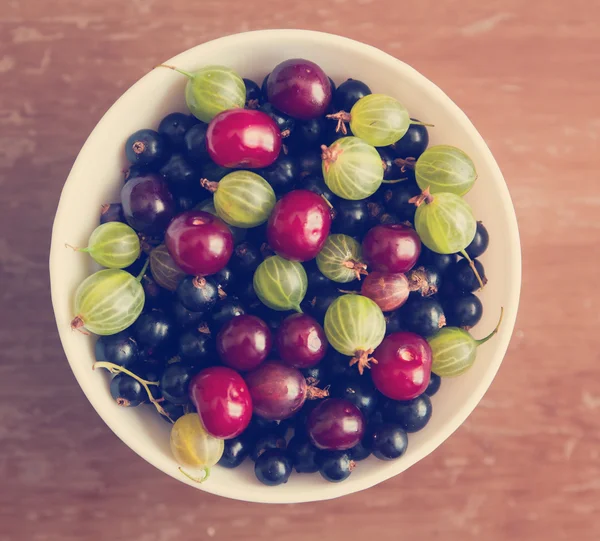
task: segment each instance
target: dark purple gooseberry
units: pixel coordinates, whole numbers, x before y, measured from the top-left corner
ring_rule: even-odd
[[[173,217],[175,210],[175,205],[171,194],[165,181],[157,175],[151,174],[135,178],[126,183],[121,190],[121,201],[125,218],[132,228],[143,233],[151,234],[163,232]]]
[[[308,120],[324,115],[331,101],[332,91],[330,80],[322,69],[316,64],[310,61],[302,59],[289,59],[277,65],[267,79],[267,92],[269,100],[277,109],[297,119]]]

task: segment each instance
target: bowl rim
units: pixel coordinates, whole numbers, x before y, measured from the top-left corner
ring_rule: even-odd
[[[128,431],[125,422],[121,425],[110,422],[86,383],[79,376],[75,364],[76,355],[69,343],[68,337],[72,331],[60,325],[56,286],[59,279],[57,267],[63,256],[60,249],[64,243],[55,236],[62,221],[66,219],[66,200],[64,196],[75,183],[87,148],[93,146],[95,136],[110,114],[125,97],[148,83],[154,71],[150,71],[136,82],[114,102],[91,132],[78,155],[62,189],[53,225],[49,261],[52,303],[59,334],[65,355],[76,379],[88,400],[105,423],[123,442],[142,458],[171,477],[212,494],[256,503],[293,503],[332,499],[369,488],[401,473],[431,453],[458,429],[475,408],[491,384],[507,351],[516,320],[521,288],[521,247],[515,210],[505,181],[497,163],[484,140],[465,113],[435,84],[406,63],[377,48],[349,38],[329,33],[297,29],[275,29],[271,30],[258,30],[234,34],[208,41],[193,47],[164,62],[184,65],[198,57],[203,48],[220,45],[251,47],[252,43],[267,38],[275,42],[292,38],[341,45],[351,54],[355,50],[372,56],[377,63],[387,65],[400,72],[414,84],[424,87],[453,115],[456,121],[471,137],[480,160],[485,161],[499,190],[509,244],[512,250],[510,274],[507,278],[513,286],[504,306],[504,321],[484,376],[472,390],[469,401],[456,410],[448,422],[437,432],[420,446],[419,452],[409,460],[398,461],[394,469],[376,469],[363,477],[360,482],[345,489],[345,483],[329,485],[327,490],[312,492],[305,498],[295,497],[295,492],[272,491],[273,497],[235,487],[208,483],[199,485],[175,475],[149,456]]]

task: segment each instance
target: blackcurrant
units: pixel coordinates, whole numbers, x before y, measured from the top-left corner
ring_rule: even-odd
[[[107,336],[100,336],[95,345],[95,357],[97,361],[109,362],[121,366],[126,367],[131,366],[138,361],[139,355],[139,348],[137,343],[128,330],[113,335]]]
[[[215,332],[219,331],[223,325],[235,317],[246,314],[245,308],[237,297],[228,297],[225,299],[220,301],[213,310],[211,319]]]
[[[261,302],[258,297],[254,288],[252,281],[243,281],[236,289],[236,294],[239,298],[243,305],[249,308],[253,314],[254,309],[260,306]]]
[[[426,387],[425,393],[430,397],[434,395],[438,392],[441,385],[441,377],[436,374],[432,372],[431,374],[430,381],[427,388]]]
[[[223,292],[227,293],[228,291],[233,289],[236,281],[234,272],[228,267],[223,267],[221,270],[211,276],[217,285]]]
[[[310,379],[320,386],[324,385],[328,376],[326,370],[326,368],[323,362],[322,362],[312,367],[300,369],[302,373],[306,379]]]
[[[363,439],[362,441],[358,443],[355,447],[352,448],[347,451],[351,460],[355,461],[359,461],[363,460],[367,458],[371,455],[371,450],[368,446],[366,440]]]
[[[138,343],[143,347],[157,349],[167,347],[171,341],[175,338],[175,326],[173,320],[167,312],[159,309],[152,309],[141,314],[133,326],[133,330]]]
[[[347,379],[355,377],[357,372],[356,366],[350,367],[351,357],[346,356],[330,348],[330,349],[325,358],[320,362],[325,368],[327,375],[327,380],[333,382],[342,379]]]
[[[382,410],[384,420],[389,423],[401,426],[407,433],[416,432],[424,428],[430,420],[432,413],[432,406],[431,401],[428,395],[424,394],[412,400],[404,401],[397,401],[388,399],[384,403]]]
[[[252,244],[248,242],[243,242],[235,247],[234,251],[228,264],[240,276],[248,276],[254,272],[263,259],[260,250]]]
[[[396,157],[393,153],[392,149],[387,148],[379,148],[377,149],[381,157],[382,162],[384,170],[384,174],[383,178],[386,180],[396,180],[401,178],[406,175],[401,174],[400,168],[394,161]],[[402,182],[398,183],[401,184]]]
[[[262,100],[261,90],[257,83],[250,79],[244,78],[243,80],[245,85],[246,91],[246,107],[255,109],[261,104]]]
[[[326,185],[321,174],[310,174],[306,176],[298,183],[297,188],[311,191],[323,197],[333,205],[335,205],[339,199]]]
[[[218,286],[212,278],[205,278],[199,277],[187,276],[182,279],[177,288],[176,293],[178,300],[189,310],[207,314],[214,308],[219,297],[219,291]]]
[[[279,111],[270,103],[265,103],[259,107],[261,111],[262,111],[272,118],[280,129],[282,137],[287,138],[293,133],[295,125],[295,120],[291,117]]]
[[[396,155],[396,157],[404,159],[411,157],[418,159],[421,154],[426,150],[429,142],[429,137],[427,127],[419,124],[413,124],[411,123],[407,131],[401,139],[392,145]]]
[[[168,417],[161,414],[160,415],[164,420],[170,424],[174,423],[176,421],[185,414],[184,406],[178,405],[165,401],[164,400],[161,404],[163,410],[167,413]],[[156,411],[156,408],[152,404],[152,408]]]
[[[348,79],[337,88],[333,97],[334,108],[340,111],[350,112],[357,101],[363,97],[372,93],[370,89],[366,84],[359,80],[352,79]]]
[[[434,266],[424,266],[420,265],[410,270],[406,275],[409,282],[411,291],[426,297],[434,295],[438,293],[442,286],[442,273]]]
[[[185,153],[190,162],[196,165],[204,163],[208,158],[208,152],[206,146],[206,140],[207,124],[200,122],[191,127],[185,134],[184,141]]]
[[[465,250],[471,259],[474,259],[481,256],[486,250],[489,244],[489,234],[482,222],[477,222],[477,227],[475,236],[472,241],[469,245]]]
[[[299,154],[297,158],[298,174],[301,179],[309,175],[315,175],[319,176],[322,175],[322,154],[320,150],[308,150],[300,154]]]
[[[326,143],[327,130],[328,130],[330,123],[322,117],[296,123],[292,144],[293,144],[300,148],[307,148],[312,147],[320,148],[320,145]]]
[[[400,425],[390,424],[385,424],[379,425],[370,430],[368,436],[373,455],[382,460],[392,460],[401,457],[406,451],[408,444],[408,439],[406,431]]]
[[[260,87],[262,99],[265,103],[266,102],[268,101],[267,84],[268,79],[270,74],[267,74],[264,78],[261,84],[261,89]]]
[[[357,377],[355,374],[352,378],[334,379],[329,391],[331,397],[344,399],[354,404],[362,412],[365,417],[369,417],[376,409],[378,401],[378,393],[369,378]]]
[[[369,222],[370,217],[367,202],[363,200],[356,201],[341,199],[334,205],[335,216],[331,228],[333,233],[342,233],[352,237],[359,236],[366,232]]]
[[[277,449],[286,450],[286,442],[285,438],[277,434],[266,434],[261,436],[257,439],[252,447],[250,454],[251,459],[254,461],[268,449]]]
[[[168,115],[160,122],[158,132],[167,138],[170,142],[171,148],[179,150],[185,150],[185,136],[189,129],[199,122],[195,117],[181,113],[176,112]]]
[[[277,194],[283,194],[293,189],[298,175],[298,169],[296,161],[291,157],[282,154],[272,165],[259,171],[258,174],[266,180]]]
[[[292,463],[285,451],[278,449],[269,449],[262,454],[256,461],[254,470],[257,478],[260,482],[268,486],[276,486],[287,482],[292,472]]]
[[[294,436],[290,441],[287,449],[294,468],[299,473],[316,473],[319,469],[316,459],[318,452],[317,448],[310,442],[308,438],[301,436]]]
[[[127,140],[125,146],[126,157],[131,164],[136,164],[156,169],[166,162],[169,157],[169,141],[165,136],[151,129],[142,129],[131,135]]]
[[[383,198],[388,212],[395,214],[401,221],[413,221],[416,210],[415,204],[409,203],[410,199],[422,193],[415,181],[409,179],[398,183],[389,185],[384,191]]]
[[[198,326],[204,321],[205,317],[202,312],[196,312],[188,310],[179,300],[175,298],[172,303],[171,307],[171,311],[177,324],[182,328],[186,328],[194,326]]]
[[[125,223],[125,220],[123,212],[123,206],[119,203],[108,204],[102,205],[101,209],[100,222],[102,224],[110,222],[120,222]]]
[[[461,258],[452,265],[448,270],[448,278],[456,286],[457,290],[465,292],[472,292],[479,289],[480,285],[478,280],[470,265],[470,262],[466,259]],[[487,279],[485,275],[485,271],[483,266],[479,260],[473,260],[476,269],[484,284],[487,283]]]
[[[480,321],[483,314],[483,305],[479,298],[472,293],[465,293],[447,297],[443,299],[443,306],[448,325],[452,326],[472,328]]]
[[[397,310],[387,314],[385,314],[386,328],[386,335],[406,330],[403,323],[401,313]]]
[[[418,295],[411,295],[406,303],[400,309],[402,318],[407,330],[425,337],[431,336],[437,332],[441,328],[447,324],[442,306],[437,298],[433,297],[422,297]]]
[[[421,254],[418,261],[418,264],[426,266],[435,266],[443,275],[457,260],[456,254],[439,254],[430,250],[422,245]]]
[[[252,436],[246,432],[245,432],[238,436],[224,441],[224,451],[222,456],[218,463],[221,466],[231,469],[240,466],[249,455],[254,444],[254,440]]]
[[[165,164],[160,169],[160,173],[165,179],[172,190],[178,193],[183,193],[198,194],[198,198],[204,192],[198,183],[199,175],[197,171],[187,160],[182,154],[173,154]]]
[[[181,362],[177,362],[167,366],[161,378],[159,386],[163,396],[168,401],[177,405],[185,405],[189,402],[188,390],[193,371],[191,367],[185,363]]]
[[[205,366],[213,361],[216,355],[216,351],[215,340],[207,326],[202,326],[196,329],[190,329],[180,334],[178,340],[178,354],[183,361],[187,361],[199,366]]]
[[[317,458],[320,473],[324,479],[330,482],[341,482],[348,478],[355,466],[355,463],[350,459],[348,451],[320,451]]]
[[[333,285],[332,281],[321,273],[316,264],[315,259],[303,264],[307,275],[308,285],[308,290],[309,294],[315,294]]]
[[[135,379],[128,375],[123,373],[119,373],[110,381],[110,392],[112,397],[118,405],[125,407],[135,407],[141,404],[147,397],[144,387]]]

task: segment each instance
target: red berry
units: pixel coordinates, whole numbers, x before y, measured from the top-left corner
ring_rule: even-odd
[[[268,420],[282,420],[291,417],[303,406],[307,396],[307,384],[305,378],[299,370],[276,361],[267,361],[253,371],[246,375],[246,379],[253,403],[254,413]]]
[[[265,322],[256,316],[248,315],[241,315],[232,319],[226,323],[218,334],[216,340],[217,351],[223,363],[232,368],[241,371],[253,370],[265,360],[271,349],[272,345],[271,331]]]
[[[432,354],[431,349],[427,341],[419,335],[409,332],[398,332],[387,336],[373,354],[379,363],[373,365],[371,369],[372,380],[378,390],[387,397],[396,400],[411,400],[424,392],[430,381],[432,361]]]
[[[267,80],[267,91],[269,102],[282,112],[295,118],[303,120],[309,120],[324,115],[331,101],[332,95],[331,83],[323,70],[316,64],[310,61],[302,59],[291,59],[281,63],[272,71]]]
[[[202,422],[208,433],[217,438],[228,439],[236,437],[246,429],[252,417],[252,400],[247,385],[240,375],[229,367],[211,367],[203,370],[192,379],[189,390],[190,397],[197,410]]]
[[[352,448],[360,442],[364,434],[365,428],[365,422],[362,414],[356,406],[347,400],[336,398],[331,398],[323,401],[309,414],[307,421],[308,434],[313,444],[320,449],[337,450],[344,450]]]
[[[415,230],[410,227],[399,224],[377,225],[367,233],[362,243],[363,255],[370,270],[394,273],[403,273],[409,271],[415,264],[421,252],[421,242]]]
[[[276,338],[277,349],[283,362],[297,368],[308,368],[314,366],[320,362],[326,354],[328,343],[323,329],[317,321],[308,315],[299,313],[291,315],[284,320],[278,330]]]
[[[328,236],[332,221],[330,208],[322,197],[308,190],[294,190],[281,198],[276,204],[268,221],[267,234],[267,239],[270,246],[278,255],[292,261],[307,261],[314,258],[321,250]]]
[[[371,299],[385,312],[390,312],[400,307],[407,301],[410,292],[408,280],[404,274],[400,273],[384,273],[376,271],[371,271],[364,279],[362,283],[361,290],[362,295]]]
[[[182,213],[172,220],[166,231],[165,242],[169,253],[179,268],[188,274],[202,276],[213,274],[225,267],[233,252],[233,240],[231,232],[225,223],[217,217],[209,213],[202,211],[193,210]]]
[[[266,113],[257,110],[243,109],[231,109],[220,113],[210,122],[206,135],[206,144],[211,159],[220,166],[230,168],[263,168],[272,164],[277,158],[281,149],[281,133],[276,123]]]

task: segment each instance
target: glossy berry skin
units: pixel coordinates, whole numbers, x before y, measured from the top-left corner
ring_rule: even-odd
[[[405,325],[408,330],[421,336],[428,337],[434,334],[441,328],[447,324],[442,305],[436,297],[422,297],[418,295],[411,295],[405,305],[401,308],[403,320]]]
[[[137,231],[149,234],[162,233],[173,217],[175,210],[175,203],[166,183],[159,175],[149,174],[144,176],[137,177],[130,180],[124,185],[121,191],[121,202],[125,219],[130,226]]]
[[[415,264],[419,257],[421,249],[421,242],[415,230],[403,225],[381,225],[373,228],[368,232],[362,243],[363,255],[370,269],[382,272],[401,273],[409,271]]]
[[[255,462],[267,449],[277,449],[286,450],[286,440],[282,435],[274,434],[265,434],[257,439],[251,451],[250,458]]]
[[[185,150],[185,136],[190,128],[199,122],[195,117],[182,113],[176,112],[170,114],[163,118],[159,125],[158,132],[162,135],[167,138],[170,144],[171,148],[179,150]]]
[[[182,154],[173,154],[165,164],[160,168],[159,173],[167,182],[171,190],[176,193],[197,194],[197,198],[203,195],[198,182],[198,173],[195,167],[192,166]]]
[[[322,176],[320,175],[311,174],[304,177],[298,184],[297,188],[311,191],[327,199],[331,204],[335,206],[339,199],[326,185]]]
[[[464,293],[446,298],[442,301],[444,312],[448,325],[453,326],[470,328],[476,325],[480,321],[483,314],[483,306],[479,298],[475,295],[471,293]]]
[[[171,403],[177,405],[186,405],[189,401],[188,391],[192,374],[192,368],[186,364],[178,362],[167,366],[164,371],[159,384],[159,388],[164,398]]]
[[[429,143],[429,137],[427,127],[422,125],[411,123],[407,131],[401,139],[392,145],[397,158],[405,159],[411,157],[418,159],[421,154],[425,151]]]
[[[268,486],[277,486],[287,482],[292,472],[292,465],[291,461],[285,452],[279,449],[269,449],[262,454],[256,461],[254,470],[257,478],[260,482]]]
[[[316,461],[319,450],[305,437],[298,435],[294,435],[290,441],[287,448],[288,454],[292,462],[294,469],[299,473],[314,473],[318,471],[319,467]]]
[[[208,159],[208,151],[206,147],[206,136],[208,125],[199,121],[185,133],[184,140],[184,146],[185,154],[192,164],[200,165]],[[208,176],[205,172],[203,176]],[[211,178],[211,180],[216,180],[218,179]]]
[[[254,444],[254,437],[246,431],[236,437],[224,441],[224,451],[222,456],[218,463],[219,465],[229,469],[238,468],[249,455]]]
[[[401,171],[399,166],[394,163],[395,157],[393,154],[391,149],[385,147],[383,148],[379,148],[377,149],[381,157],[383,165],[384,170],[384,174],[383,176],[384,180],[394,180],[399,179],[405,177],[405,176]],[[402,182],[398,183],[402,185]]]
[[[432,354],[431,349],[427,341],[419,335],[409,332],[399,332],[387,336],[372,355],[379,362],[371,367],[371,374],[374,385],[383,395],[394,400],[410,400],[417,397],[425,391],[430,379],[432,360]]]
[[[217,272],[227,265],[233,251],[233,238],[230,230],[222,220],[208,212],[194,210],[182,213],[174,219],[168,226],[165,237],[165,243],[170,254],[179,268],[188,274],[199,276],[206,276]]]
[[[386,336],[393,333],[398,332],[405,330],[404,325],[400,311],[395,311],[385,315],[386,327]]]
[[[95,345],[95,357],[97,361],[101,361],[113,363],[127,368],[136,363],[139,357],[139,348],[137,343],[129,331],[123,331],[114,335],[104,336],[99,337]]]
[[[469,245],[465,250],[471,259],[474,259],[481,256],[487,249],[489,244],[489,234],[482,222],[477,222],[476,232],[475,236]]]
[[[149,129],[143,129],[136,132],[129,137],[125,144],[125,151],[127,159],[131,163],[154,168],[158,167],[168,159],[169,155],[169,143],[166,137],[156,131]]]
[[[334,94],[333,100],[334,108],[338,111],[350,112],[357,101],[363,97],[372,93],[370,88],[366,84],[359,80],[349,79],[339,85]]]
[[[416,210],[415,204],[409,202],[410,199],[419,195],[421,191],[414,179],[411,179],[390,185],[383,192],[383,201],[389,213],[393,213],[401,221],[408,221],[413,222]],[[406,176],[411,176],[410,172],[402,173],[401,171],[399,178]]]
[[[214,280],[218,287],[226,293],[230,290],[234,288],[236,277],[231,269],[227,267],[223,267],[222,269],[210,277]]]
[[[201,312],[196,312],[188,310],[176,297],[172,302],[170,310],[178,326],[183,329],[193,327],[197,327],[203,324],[206,316]]]
[[[206,278],[187,276],[179,282],[176,292],[176,296],[185,308],[192,311],[207,314],[214,308],[219,297],[219,292],[216,282],[210,278]]]
[[[206,145],[210,158],[218,165],[229,168],[239,168],[252,169],[268,167],[277,159],[281,149],[281,133],[276,124],[268,115],[261,111],[245,109],[231,109],[220,113],[213,118],[208,127],[206,138]]]
[[[255,414],[269,420],[282,420],[291,417],[303,406],[307,396],[307,386],[305,378],[299,370],[276,361],[267,361],[245,376],[252,399]]]
[[[245,85],[246,91],[246,106],[250,108],[256,108],[260,103],[262,101],[261,90],[257,83],[255,81],[245,78],[243,80]]]
[[[448,277],[459,291],[468,292],[472,292],[480,289],[480,285],[470,265],[468,260],[461,258],[448,269]],[[485,275],[485,271],[483,266],[479,260],[472,260],[484,284],[487,283],[487,279]]]
[[[254,315],[242,315],[232,319],[222,327],[217,336],[216,341],[217,350],[219,357],[224,364],[238,371],[246,371],[253,370],[266,360],[272,346],[272,336],[269,328],[264,321]]]
[[[326,137],[329,126],[328,121],[321,117],[297,123],[291,143],[295,145],[299,148],[314,147],[312,148],[318,147],[322,144],[326,143]]]
[[[285,139],[293,133],[295,129],[295,120],[289,116],[276,109],[272,104],[267,102],[260,106],[260,110],[269,116],[277,125],[280,131],[282,138]]]
[[[400,457],[406,452],[408,445],[408,437],[405,431],[399,425],[389,424],[383,424],[375,427],[370,431],[369,437],[373,455],[382,460],[392,460]]]
[[[368,443],[364,440],[369,438],[363,438],[356,446],[348,450],[348,454],[352,461],[359,461],[363,460],[367,458],[371,455],[371,448],[366,444]]]
[[[282,361],[291,366],[298,368],[308,368],[320,363],[327,351],[328,343],[322,326],[314,319],[308,315],[299,313],[287,317],[277,331],[276,340],[277,350]]]
[[[383,407],[383,417],[386,422],[399,425],[408,433],[416,432],[424,428],[430,420],[432,413],[432,406],[430,398],[427,394],[422,394],[414,399],[407,401],[398,401],[390,400],[386,401]]]
[[[271,186],[277,194],[283,194],[292,190],[295,184],[298,173],[297,162],[290,156],[281,155],[272,165],[258,172]]]
[[[137,380],[126,374],[120,373],[113,378],[110,383],[110,392],[113,399],[119,406],[126,407],[136,407],[142,403],[147,399],[147,395],[145,389]]]
[[[208,327],[204,326],[197,329],[190,329],[180,334],[178,340],[178,354],[182,360],[190,363],[195,366],[206,366],[213,362],[216,352],[214,339],[211,335]]]
[[[425,266],[432,266],[437,268],[443,276],[446,272],[457,260],[456,254],[439,254],[430,250],[426,247],[422,246],[421,254],[418,263]]]
[[[263,259],[262,255],[259,249],[249,242],[243,242],[235,247],[229,265],[239,276],[250,275],[254,272]]]
[[[429,384],[425,392],[429,397],[433,396],[439,391],[441,384],[441,377],[436,374],[432,372]]]
[[[138,343],[143,347],[157,349],[165,346],[175,338],[175,325],[170,316],[165,312],[159,309],[153,309],[149,311],[142,313],[134,324],[133,329]]]
[[[111,204],[106,204],[101,206],[100,224],[111,222],[120,222],[125,223],[125,218],[123,212],[123,206],[119,203],[113,203]]]
[[[252,400],[247,385],[239,374],[230,368],[218,366],[204,369],[194,377],[190,384],[190,397],[197,410],[202,422],[208,433],[217,438],[224,439],[233,438],[240,435],[249,425],[252,415]]]
[[[321,250],[331,229],[331,216],[330,209],[322,197],[308,190],[295,190],[285,195],[275,206],[269,219],[267,229],[267,237],[269,245],[278,255],[292,261],[306,261],[314,258]]]
[[[378,393],[368,378],[358,377],[355,376],[351,378],[332,380],[333,382],[329,390],[331,398],[340,398],[348,401],[355,405],[361,412],[365,418],[369,418],[376,410],[378,403]]]
[[[244,307],[237,297],[228,297],[218,303],[212,313],[211,318],[211,322],[212,326],[217,333],[223,326],[232,320],[245,314],[246,312]]]
[[[340,200],[334,204],[334,211],[335,217],[333,221],[332,228],[332,233],[342,233],[354,237],[361,237],[368,227],[370,219],[370,215],[368,205],[365,200],[354,201],[348,200]]]
[[[289,59],[276,66],[269,76],[267,82],[267,92],[269,100],[276,108],[294,118],[302,120],[309,120],[324,115],[331,101],[332,91],[329,79],[322,69],[316,64],[310,61],[302,59]]]
[[[354,462],[352,461],[348,452],[344,451],[321,451],[317,458],[319,465],[319,472],[324,479],[330,482],[341,482],[348,478],[355,466]]]
[[[357,407],[349,401],[338,398],[329,398],[320,403],[309,415],[307,419],[307,429],[311,441],[318,449],[339,450],[349,449],[359,443],[365,432],[365,423],[363,415]]]

